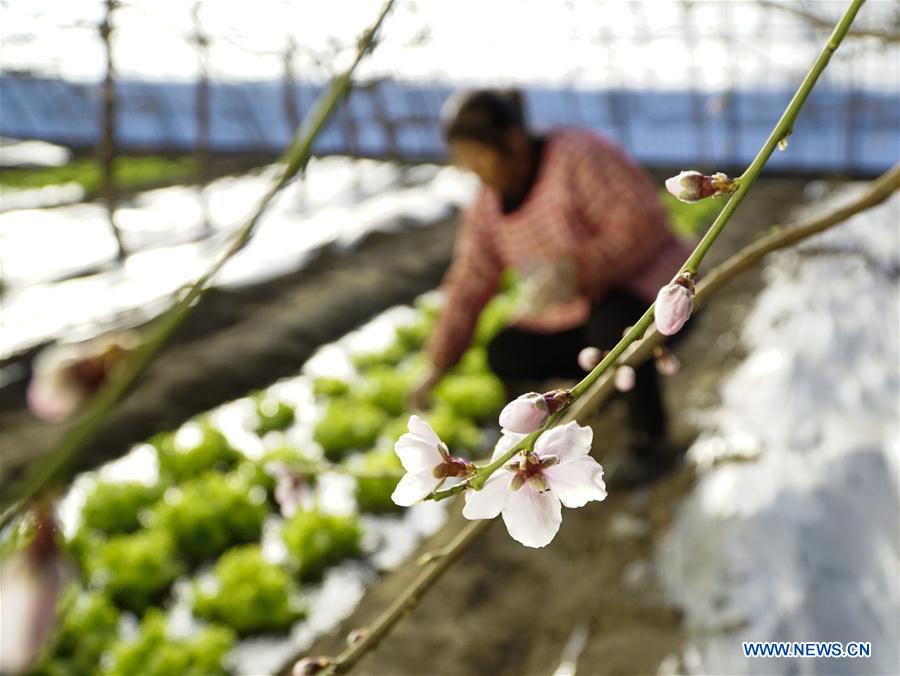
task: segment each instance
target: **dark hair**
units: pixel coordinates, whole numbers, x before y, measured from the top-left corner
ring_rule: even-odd
[[[444,137],[447,142],[458,139],[477,141],[498,149],[506,148],[506,132],[516,128],[525,129],[522,95],[518,89],[495,90],[491,89],[475,89],[458,92],[447,99],[441,112],[441,125]]]

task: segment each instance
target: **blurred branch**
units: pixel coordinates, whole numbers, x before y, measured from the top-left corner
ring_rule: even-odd
[[[703,282],[697,285],[695,301],[698,307],[705,303],[730,280],[757,264],[769,253],[792,246],[883,202],[900,188],[900,165],[897,165],[873,182],[861,196],[844,206],[827,213],[778,230],[745,247],[708,273]],[[424,554],[419,560],[425,570],[366,628],[357,633],[362,637],[327,665],[326,674],[345,674],[368,652],[374,649],[382,638],[417,606],[424,594],[457,559],[482,535],[486,532],[495,519],[473,521],[465,525],[449,544],[431,553]],[[569,407],[557,423],[562,424],[575,420],[580,420],[598,408],[614,391],[614,372],[610,369],[576,403]],[[666,337],[654,329],[619,363],[636,366],[651,358],[655,347],[663,343]]]
[[[111,38],[113,30],[113,16],[119,5],[116,0],[106,0],[104,17],[97,27],[103,48],[105,60],[105,70],[101,90],[101,100],[99,125],[100,133],[97,142],[96,153],[101,175],[100,193],[105,207],[108,221],[117,246],[116,258],[120,263],[128,255],[116,220],[117,194],[114,162],[117,150],[117,95],[115,85],[116,70]]]
[[[779,2],[772,0],[757,0],[757,4],[767,8],[775,9],[793,15],[802,19],[814,26],[826,30],[831,30],[833,26],[833,21],[802,8],[793,3]],[[848,35],[852,37],[870,37],[889,42],[900,42],[900,30],[894,31],[857,26],[849,31]]]
[[[210,115],[209,39],[201,19],[201,0],[195,0],[190,12],[193,29],[191,36],[197,56],[198,66],[198,77],[195,89],[195,114],[196,142],[194,153],[203,231],[207,233],[212,232],[209,199],[206,189],[210,174]]]
[[[340,102],[349,90],[353,73],[360,62],[375,46],[377,33],[394,1],[387,0],[373,25],[361,35],[353,63],[322,93],[281,159],[284,166],[282,173],[260,200],[251,215],[237,232],[231,243],[195,283],[184,289],[176,303],[157,321],[146,341],[124,366],[122,373],[107,384],[90,403],[85,413],[68,428],[55,448],[44,457],[30,466],[24,477],[4,492],[2,499],[3,513],[0,517],[0,529],[4,526],[42,489],[54,480],[60,478],[66,463],[94,437],[114,407],[130,390],[150,365],[167,341],[200,301],[212,280],[230,258],[250,240],[260,219],[274,196],[294,177],[305,169],[311,156],[313,143]]]

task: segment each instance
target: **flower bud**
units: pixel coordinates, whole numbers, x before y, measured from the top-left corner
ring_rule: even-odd
[[[680,368],[680,362],[674,354],[664,347],[658,347],[655,351],[655,365],[658,372],[663,375],[671,376],[677,373]]]
[[[615,373],[614,382],[616,389],[622,392],[626,392],[634,388],[636,380],[636,374],[634,369],[631,366],[623,365],[618,367]]]
[[[532,392],[523,395],[508,403],[501,412],[499,418],[500,425],[503,429],[513,432],[526,434],[535,431],[543,425],[550,413],[548,404],[543,395]]]
[[[125,358],[140,342],[135,333],[126,332],[106,335],[81,343],[53,345],[41,351],[35,359],[32,378],[29,384],[26,396],[29,407],[34,415],[49,422],[60,422],[74,414],[104,385],[112,373],[120,367]]]
[[[666,189],[680,201],[691,203],[710,197],[722,196],[732,192],[737,188],[736,182],[720,172],[711,176],[707,176],[696,171],[682,171],[679,175],[666,179]]]
[[[330,666],[331,662],[329,658],[325,657],[306,657],[295,663],[292,670],[292,676],[312,676],[321,672]]]
[[[572,402],[573,398],[571,391],[567,389],[556,389],[543,393],[543,398],[548,407],[548,411],[551,416]]]
[[[0,567],[0,614],[4,627],[0,635],[0,673],[32,673],[31,666],[55,633],[58,623],[56,611],[60,596],[67,587],[69,574],[56,542],[58,531],[51,499],[42,499],[29,516],[29,524],[33,529],[30,542],[21,550],[7,553]]]
[[[586,347],[580,351],[577,358],[577,362],[580,368],[586,372],[590,372],[599,364],[603,357],[604,352],[595,347]]]
[[[352,646],[358,643],[363,640],[367,637],[369,633],[368,629],[361,628],[359,629],[355,629],[349,632],[346,639],[348,645]]]
[[[664,335],[673,335],[681,329],[691,315],[693,302],[693,285],[689,277],[683,276],[674,282],[660,289],[654,307],[654,319],[657,330]]]

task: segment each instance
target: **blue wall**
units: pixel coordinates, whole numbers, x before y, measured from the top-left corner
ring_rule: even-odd
[[[543,127],[565,124],[587,125],[616,139],[645,164],[688,167],[741,166],[748,163],[768,134],[792,92],[745,90],[719,95],[687,91],[581,90],[529,87],[525,89],[531,122]],[[823,172],[873,173],[885,170],[900,158],[900,95],[817,88],[806,104],[786,153],[777,153],[770,166],[784,170]],[[439,108],[451,90],[448,86],[383,81],[353,91],[317,142],[316,153],[396,157],[412,161],[443,157],[437,122]],[[77,148],[93,147],[98,134],[99,86],[7,74],[0,78],[0,134],[7,137],[41,139]],[[285,110],[285,88],[280,81],[232,84],[210,83],[211,149],[219,151],[280,151],[289,141],[291,131]],[[117,83],[119,144],[123,147],[188,152],[197,142],[194,109],[195,87],[192,83],[145,82],[124,80]],[[294,88],[294,102],[301,115],[311,106],[322,87],[298,83]]]

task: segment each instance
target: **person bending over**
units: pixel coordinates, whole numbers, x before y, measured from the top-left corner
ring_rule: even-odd
[[[442,112],[442,128],[454,164],[476,174],[482,185],[473,203],[463,211],[452,262],[442,284],[446,302],[426,348],[432,367],[410,395],[414,408],[426,409],[431,390],[469,346],[480,311],[498,291],[502,270],[514,267],[525,282],[525,308],[487,346],[490,368],[506,382],[534,382],[553,378],[580,379],[583,375],[576,356],[587,345],[609,350],[677,272],[690,251],[668,230],[666,213],[653,183],[624,151],[602,136],[586,129],[560,128],[541,136],[528,129],[519,92],[481,89],[457,93],[447,101]],[[651,472],[671,460],[656,368],[651,360],[636,369],[635,387],[627,394],[632,440],[628,474]]]

